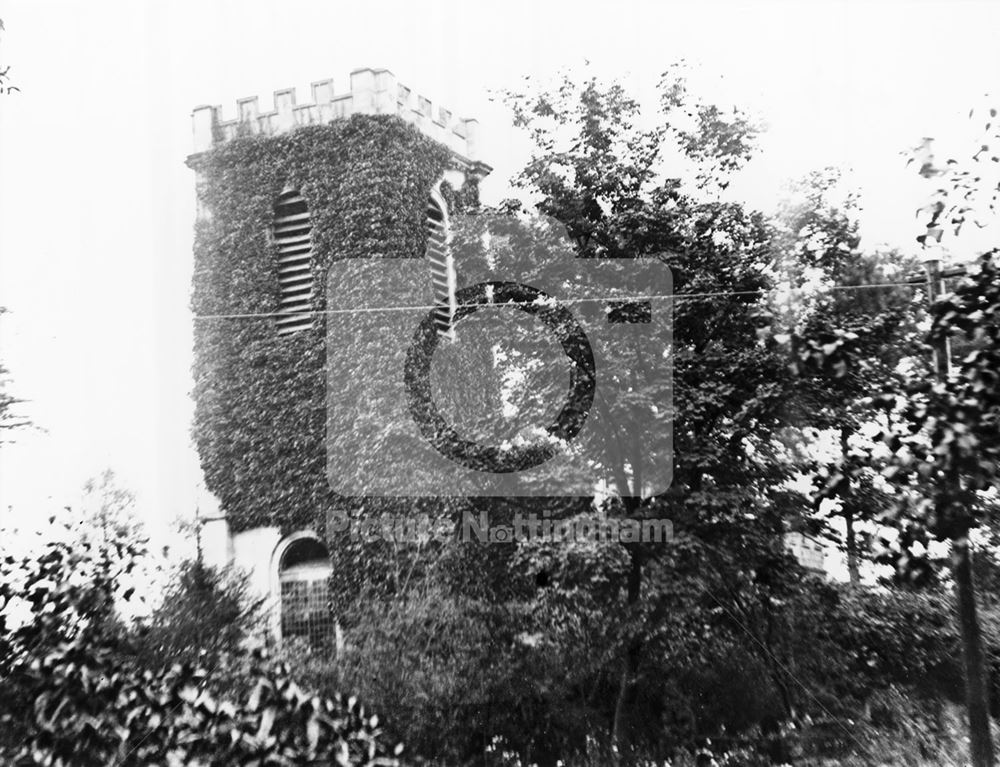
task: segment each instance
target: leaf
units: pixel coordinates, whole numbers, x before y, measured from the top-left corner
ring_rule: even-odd
[[[321,730],[317,715],[313,714],[306,723],[306,730],[307,740],[310,752],[315,752],[318,746]]]
[[[277,710],[274,706],[267,706],[262,713],[258,730],[257,729],[256,737],[259,741],[263,741],[269,736],[276,718]]]

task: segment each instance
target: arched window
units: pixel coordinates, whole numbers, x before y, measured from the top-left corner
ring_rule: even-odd
[[[301,537],[291,542],[283,552],[278,567],[278,577],[280,585],[281,638],[296,637],[307,638],[312,645],[324,644],[334,633],[334,622],[331,612],[329,582],[332,570],[328,551],[324,544],[314,537]]]
[[[310,216],[306,202],[297,191],[285,191],[275,203],[273,232],[277,246],[279,297],[277,328],[279,334],[286,334],[309,328],[313,325],[313,288],[311,226]]]
[[[428,234],[426,257],[430,263],[438,331],[441,335],[451,336],[452,321],[455,310],[455,278],[452,260],[447,241],[447,224],[443,204],[432,196],[428,201],[425,216],[425,223]]]

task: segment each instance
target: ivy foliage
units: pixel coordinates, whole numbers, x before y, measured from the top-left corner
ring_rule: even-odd
[[[328,511],[338,501],[328,484],[325,440],[327,420],[326,337],[324,315],[318,314],[312,328],[287,335],[277,335],[274,316],[279,306],[276,247],[271,234],[274,200],[286,189],[297,189],[308,204],[312,227],[312,270],[317,289],[312,308],[325,310],[327,268],[335,259],[422,258],[426,245],[424,213],[430,190],[454,161],[448,150],[394,116],[354,116],[325,125],[304,127],[278,137],[242,137],[220,145],[190,161],[199,174],[199,201],[205,212],[196,225],[193,309],[197,319],[195,342],[194,433],[208,489],[217,496],[235,531],[273,524],[284,531],[312,527],[321,530]],[[478,203],[474,181],[457,192],[442,184],[447,203],[458,209]]]

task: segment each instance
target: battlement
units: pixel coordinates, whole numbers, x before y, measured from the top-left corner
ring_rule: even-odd
[[[221,106],[199,106],[193,111],[194,153],[206,151],[218,144],[242,135],[278,135],[300,126],[324,124],[355,114],[394,114],[414,125],[424,134],[448,147],[464,160],[474,163],[478,161],[479,124],[475,119],[453,117],[453,112],[402,85],[388,69],[355,69],[350,76],[350,92],[336,94],[331,79],[314,82],[311,87],[312,103],[297,104],[295,88],[275,91],[272,111],[260,112],[257,97],[239,99],[236,103],[236,118],[224,120]]]

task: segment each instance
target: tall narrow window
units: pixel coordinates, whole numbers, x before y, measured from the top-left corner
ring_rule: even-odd
[[[283,638],[300,637],[307,639],[314,646],[325,643],[333,634],[333,621],[330,605],[329,580],[332,570],[328,552],[325,546],[317,539],[309,537],[293,541],[282,555],[279,565],[279,573],[281,608],[281,633]]]
[[[430,198],[427,205],[425,220],[428,234],[427,249],[427,258],[430,264],[438,330],[442,335],[451,336],[452,322],[455,310],[455,279],[454,268],[447,241],[446,221],[442,207],[434,198]]]
[[[286,334],[309,328],[313,325],[313,279],[311,257],[312,252],[311,233],[312,227],[306,202],[297,191],[287,191],[280,196],[275,206],[274,235],[277,245],[279,296],[277,327],[279,334]]]

